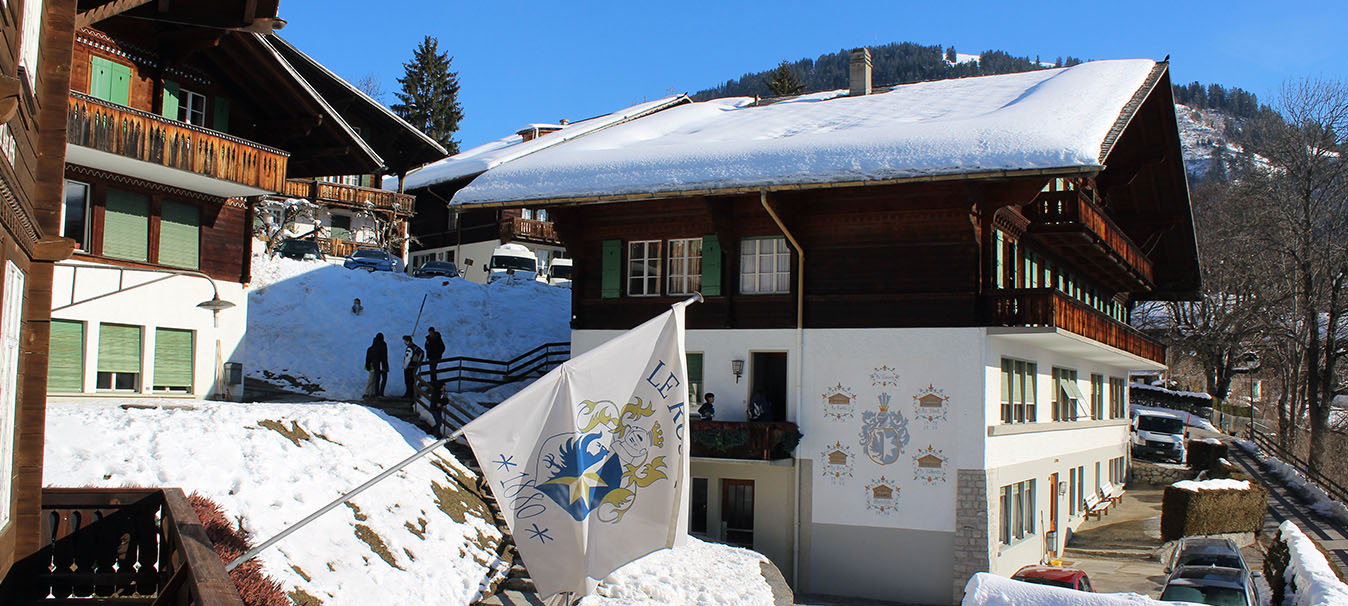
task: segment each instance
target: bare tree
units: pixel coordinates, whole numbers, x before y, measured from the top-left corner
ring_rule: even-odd
[[[370,201],[366,201],[356,214],[368,219],[373,225],[370,231],[374,239],[373,245],[380,249],[396,255],[400,255],[403,243],[413,239],[408,232],[404,229],[405,221],[398,218],[396,204],[394,209],[390,210],[379,209]]]
[[[301,219],[318,224],[317,217],[319,206],[307,200],[298,198],[266,199],[256,205],[255,210],[260,221],[255,225],[255,235],[267,242],[266,251],[272,253],[280,243],[293,234],[296,223]]]
[[[381,80],[376,73],[371,72],[366,74],[356,81],[355,86],[371,98],[380,103],[384,103],[384,99],[385,93],[383,89]]]

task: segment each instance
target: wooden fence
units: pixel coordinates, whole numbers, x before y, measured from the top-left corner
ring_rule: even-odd
[[[510,360],[502,361],[464,356],[453,357],[423,362],[416,371],[414,408],[419,407],[432,414],[435,433],[442,437],[449,435],[477,416],[477,411],[462,409],[446,396],[446,392],[481,391],[489,388],[543,375],[570,358],[570,343],[556,342],[541,345]]]

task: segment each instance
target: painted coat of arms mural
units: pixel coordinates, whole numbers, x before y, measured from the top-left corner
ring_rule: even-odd
[[[824,477],[835,484],[843,484],[845,479],[853,476],[854,458],[851,447],[842,444],[840,440],[825,447],[819,459],[822,463],[821,472]]]
[[[860,435],[862,449],[871,460],[881,465],[888,465],[898,461],[911,438],[908,429],[908,421],[900,411],[889,409],[891,397],[889,393],[882,393],[878,396],[879,404],[879,411],[866,411],[862,413],[862,428]]]
[[[898,483],[882,475],[865,486],[867,508],[882,514],[890,514],[897,510],[899,504],[900,490]]]
[[[939,422],[947,420],[949,408],[949,397],[942,391],[930,385],[913,396],[915,417],[923,422],[926,427],[935,428]]]
[[[946,482],[946,473],[948,458],[943,455],[943,450],[936,449],[932,444],[925,448],[918,449],[913,458],[914,471],[915,475],[914,479],[923,481],[928,484],[933,484],[937,482]]]
[[[850,389],[844,386],[839,382],[834,387],[829,387],[821,397],[823,401],[822,406],[824,416],[835,421],[841,421],[852,417],[854,412],[854,403],[857,397]]]

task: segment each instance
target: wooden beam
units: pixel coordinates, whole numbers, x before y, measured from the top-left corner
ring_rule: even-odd
[[[76,15],[75,27],[77,31],[98,22],[117,15],[129,10],[149,3],[152,0],[115,0],[109,3]],[[166,4],[168,0],[161,0],[161,12]]]

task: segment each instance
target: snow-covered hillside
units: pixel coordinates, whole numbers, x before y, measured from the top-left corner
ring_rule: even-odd
[[[1213,156],[1221,152],[1228,160],[1244,152],[1243,148],[1238,144],[1227,140],[1225,133],[1228,123],[1232,118],[1220,110],[1195,108],[1177,103],[1175,107],[1185,165],[1188,172],[1200,175],[1205,174],[1211,165]]]
[[[402,395],[402,374],[397,370],[404,352],[400,336],[411,333],[424,297],[425,307],[414,340],[423,347],[427,327],[433,326],[444,336],[447,357],[463,355],[506,361],[547,342],[569,342],[570,290],[523,279],[483,285],[460,279],[416,279],[400,273],[353,271],[332,264],[253,256],[254,281],[249,289],[249,317],[243,357],[247,374],[335,399],[360,399],[367,377],[363,368],[365,352],[375,334],[382,331],[388,344],[391,369],[386,395]],[[350,309],[355,298],[361,299],[364,311],[358,316]]]

